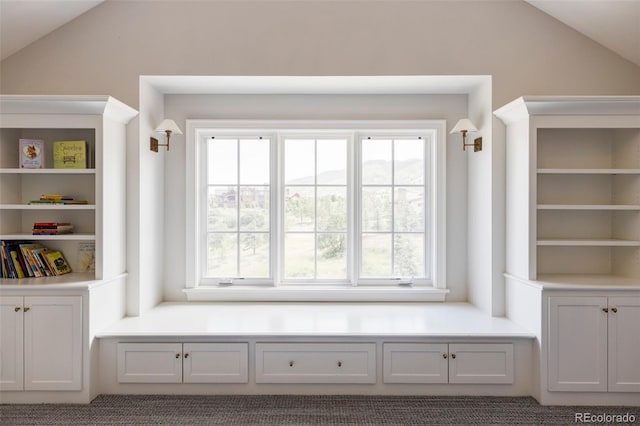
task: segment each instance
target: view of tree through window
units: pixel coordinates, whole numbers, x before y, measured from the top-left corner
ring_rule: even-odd
[[[311,131],[263,137],[208,137],[206,145],[206,239],[205,278],[240,278],[265,282],[352,282],[363,279],[375,284],[401,277],[429,277],[427,257],[429,200],[428,147],[423,137],[367,137],[348,133],[322,136]]]
[[[284,139],[284,279],[347,279],[347,139]]]
[[[235,139],[213,138],[209,142],[208,155],[207,240],[207,276],[218,277],[270,277],[270,172],[269,139]]]
[[[361,142],[361,203],[361,277],[411,277],[424,275],[425,190],[425,142],[421,139],[377,139],[367,138]]]

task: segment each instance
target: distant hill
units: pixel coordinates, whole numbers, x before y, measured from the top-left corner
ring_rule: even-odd
[[[422,161],[418,160],[409,160],[400,162],[396,166],[396,178],[397,182],[402,182],[402,184],[418,185],[423,183],[420,178],[424,173],[421,169],[422,165]],[[383,160],[374,160],[365,163],[368,178],[377,183],[386,182],[385,178],[389,171],[391,162]],[[318,178],[323,184],[336,185],[341,185],[345,183],[342,180],[344,174],[344,170],[334,170],[321,173]],[[312,185],[314,182],[313,176],[308,176],[291,181],[286,185]]]

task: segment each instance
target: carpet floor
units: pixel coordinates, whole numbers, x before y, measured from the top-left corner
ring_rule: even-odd
[[[50,404],[34,404],[24,405],[0,404],[0,425],[17,425],[264,425],[551,425],[576,424],[576,413],[591,413],[596,421],[589,424],[625,424],[617,417],[627,414],[628,424],[640,424],[640,407],[557,407],[541,406],[531,397],[481,397],[363,396],[297,396],[291,395],[221,396],[101,395],[88,405]]]

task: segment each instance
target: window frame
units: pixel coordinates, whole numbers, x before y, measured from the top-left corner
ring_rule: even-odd
[[[443,301],[447,292],[446,274],[446,120],[228,120],[188,119],[186,123],[186,145],[185,166],[186,180],[185,290],[188,300],[241,300],[264,301],[274,300],[327,301]],[[226,286],[212,280],[202,280],[204,264],[200,256],[202,215],[206,215],[206,185],[202,183],[203,169],[206,165],[203,137],[214,134],[218,136],[254,137],[258,134],[271,138],[271,165],[276,164],[275,170],[271,166],[270,199],[270,257],[271,281],[247,280],[244,285],[234,282],[232,286]],[[360,140],[364,137],[401,137],[405,136],[430,135],[433,143],[428,147],[430,164],[425,156],[425,181],[425,201],[429,195],[431,208],[425,214],[425,234],[430,233],[429,245],[425,245],[425,269],[430,265],[430,280],[417,280],[412,286],[402,285],[395,279],[363,279],[359,277],[361,257],[354,240],[361,238],[360,219],[361,189]],[[347,160],[350,167],[347,174],[347,234],[349,250],[347,264],[347,283],[341,280],[306,283],[302,280],[282,281],[282,256],[284,189],[282,135],[311,136],[312,130],[315,137],[353,135],[348,142]]]

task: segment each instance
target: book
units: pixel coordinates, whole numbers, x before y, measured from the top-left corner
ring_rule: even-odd
[[[53,276],[54,274],[49,268],[48,262],[45,261],[44,255],[49,249],[45,247],[41,247],[43,248],[34,249],[32,253],[40,268],[44,275],[42,276]]]
[[[44,168],[44,141],[35,139],[19,139],[19,146],[20,153],[19,158],[19,168],[37,169]]]
[[[8,252],[11,258],[16,276],[16,278],[24,278],[25,276],[22,262],[21,255],[16,246],[9,246]]]
[[[50,250],[45,253],[45,256],[49,263],[52,267],[56,275],[61,275],[66,274],[72,272],[70,267],[63,255],[60,251],[56,250]]]
[[[42,244],[34,243],[25,243],[19,245],[23,256],[30,269],[29,276],[34,277],[40,277],[45,276],[43,272],[40,268],[39,261],[34,258],[32,251],[36,249],[43,248]]]
[[[77,272],[95,272],[95,243],[91,242],[81,243],[78,246],[78,264]]]
[[[53,168],[74,169],[84,169],[88,167],[88,146],[86,141],[82,140],[75,141],[55,141],[53,144]]]
[[[37,228],[41,227],[44,228],[54,228],[58,226],[70,225],[70,223],[68,222],[34,222],[33,228]]]
[[[55,201],[62,200],[73,200],[74,198],[70,196],[66,195],[56,194],[42,194],[39,199],[40,200],[44,201],[45,200],[51,200]]]
[[[37,200],[31,200],[27,203],[31,205],[34,204],[52,204],[67,205],[71,205],[88,204],[88,201],[84,200],[75,200],[71,199],[57,200],[45,200],[39,199]]]
[[[31,241],[26,241],[4,240],[0,242],[0,269],[2,278],[17,279],[33,277],[41,277],[61,275],[72,272],[71,268],[61,252],[58,250],[48,248],[38,243]]]
[[[36,222],[33,224],[32,233],[34,235],[55,235],[68,234],[73,233],[74,227],[71,223],[66,222],[62,223],[56,222]]]

